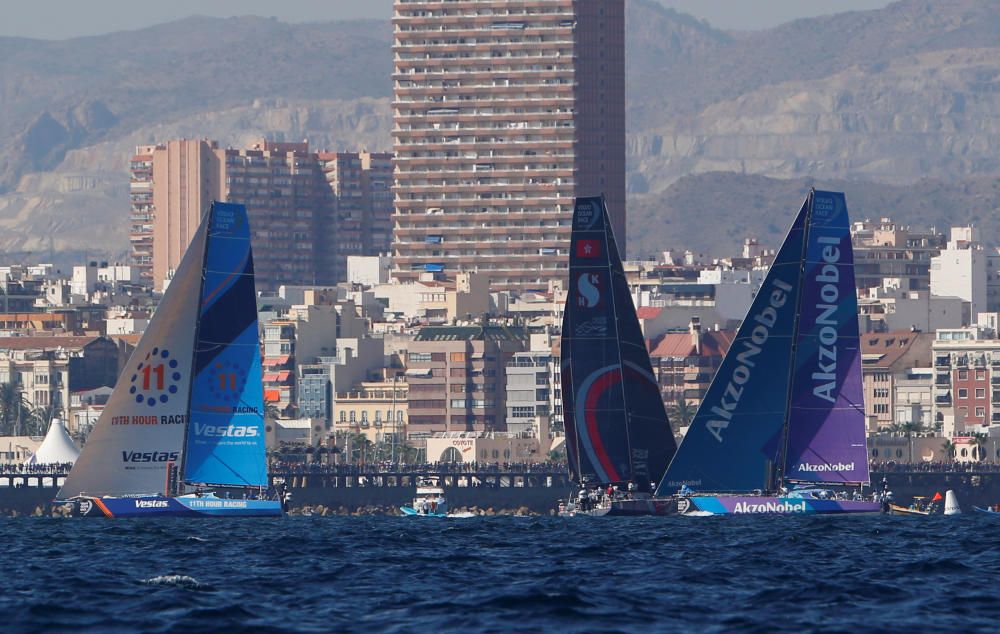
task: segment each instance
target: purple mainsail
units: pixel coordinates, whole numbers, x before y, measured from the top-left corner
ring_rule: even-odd
[[[796,338],[791,394],[788,413],[784,479],[790,481],[841,483],[869,483],[855,276],[849,222],[844,194],[814,190],[811,196]]]

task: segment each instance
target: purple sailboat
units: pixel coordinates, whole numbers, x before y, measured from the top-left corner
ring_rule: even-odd
[[[883,510],[879,494],[862,495],[861,489],[869,482],[853,255],[845,196],[841,193],[812,191],[801,208],[731,347],[658,488],[657,497],[679,493],[679,511],[702,514],[760,514],[871,513]]]

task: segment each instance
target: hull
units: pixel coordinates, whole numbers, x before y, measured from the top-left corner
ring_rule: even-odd
[[[563,517],[584,516],[616,516],[620,517],[631,516],[665,516],[677,513],[677,500],[673,498],[641,498],[643,499],[620,500],[613,500],[610,504],[584,510],[579,510],[573,505],[560,505],[559,516]]]
[[[987,514],[996,515],[1000,516],[1000,512],[995,511],[987,508],[977,507],[979,506],[973,506],[974,511],[978,513],[982,513]]]
[[[449,517],[447,514],[433,512],[421,513],[411,507],[401,506],[403,507],[399,507],[404,516],[420,517],[443,518]]]
[[[144,517],[152,518],[161,517],[281,517],[284,513],[281,503],[276,500],[248,499],[226,499],[213,496],[190,496],[170,497],[157,495],[134,497],[107,497],[99,498],[85,497],[77,498],[71,501],[74,516],[91,517],[123,518]]]
[[[405,507],[399,507],[404,516],[411,517],[420,517],[443,518],[462,519],[476,517],[477,515],[471,512],[464,512],[444,514],[440,513],[420,513],[413,508],[403,506]]]
[[[691,496],[678,500],[678,512],[683,514],[700,515],[799,515],[822,514],[875,514],[884,511],[879,502],[847,500],[828,500],[787,497],[761,496],[735,496]]]

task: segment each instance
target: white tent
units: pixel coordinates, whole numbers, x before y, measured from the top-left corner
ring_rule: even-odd
[[[34,454],[26,460],[24,464],[33,465],[57,464],[66,463],[74,463],[78,457],[80,452],[69,435],[62,421],[58,418],[54,418],[42,443]]]

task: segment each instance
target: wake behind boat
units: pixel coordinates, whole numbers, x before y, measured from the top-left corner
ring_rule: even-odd
[[[812,190],[800,210],[657,491],[658,498],[678,493],[678,510],[698,514],[793,514],[876,513],[883,510],[883,492],[863,497],[860,489],[869,483],[853,253],[844,194]]]
[[[245,206],[215,202],[197,231],[159,305],[55,502],[66,504],[75,515],[115,517],[204,516],[282,516],[283,504],[269,489],[265,454],[264,409],[253,261]]]
[[[671,500],[652,501],[650,494],[674,453],[676,446],[645,343],[614,238],[608,212],[603,197],[576,198],[571,234],[569,284],[561,332],[561,379],[567,453],[571,479],[582,488],[577,496],[560,504],[559,515],[644,515],[665,513],[672,504]]]

